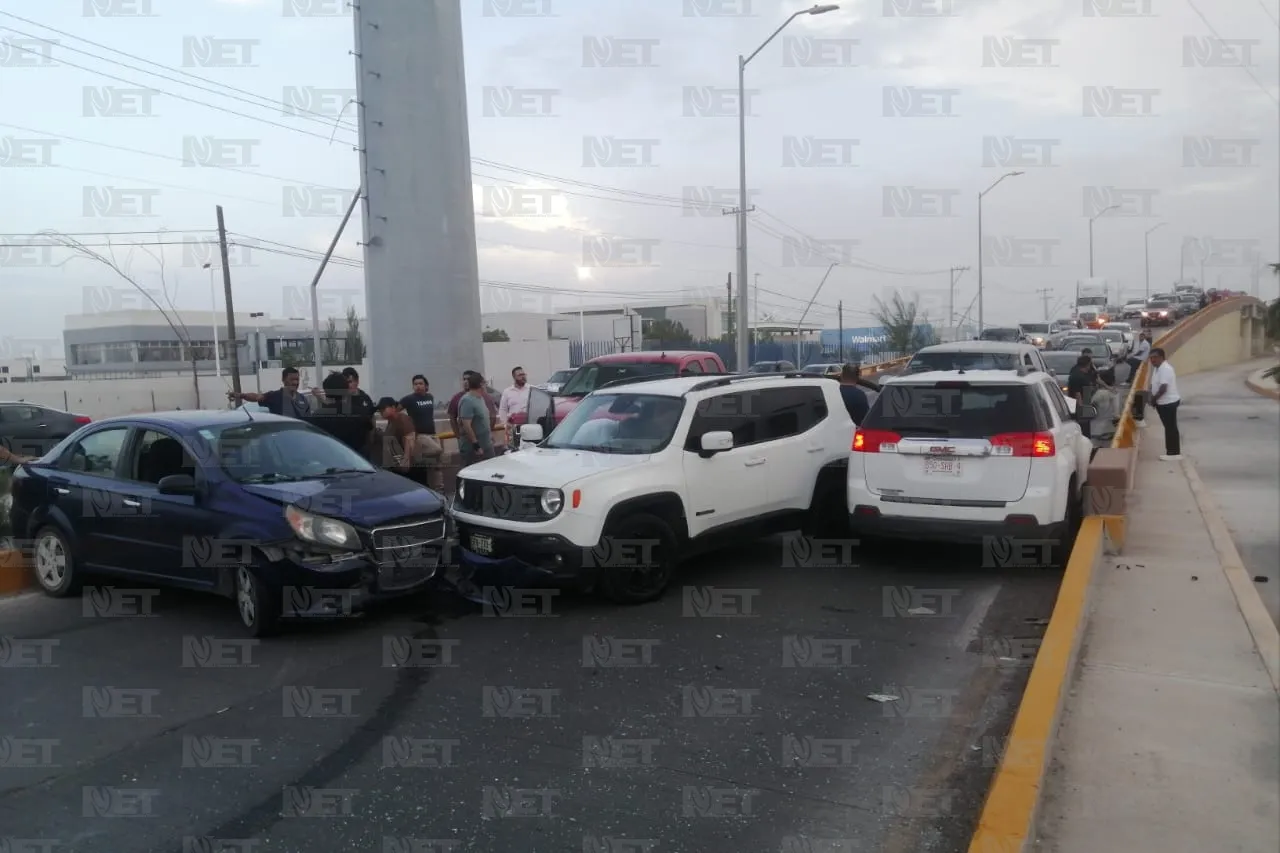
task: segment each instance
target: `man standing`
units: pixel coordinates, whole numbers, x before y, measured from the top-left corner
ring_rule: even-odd
[[[857,385],[860,374],[860,365],[848,363],[842,366],[839,380],[841,396],[855,426],[860,424],[865,418],[869,409],[869,402],[865,392]]]
[[[447,408],[452,432],[457,436],[462,435],[458,417],[459,407],[463,398],[469,394],[471,390],[469,383],[471,376],[480,376],[479,372],[472,370],[468,370],[463,372],[462,381],[462,390],[452,397]],[[480,396],[486,406],[490,424],[496,423],[498,415],[498,402],[487,392],[487,388],[482,383]]]
[[[1151,375],[1150,385],[1152,400],[1165,431],[1165,441],[1166,453],[1159,458],[1164,461],[1181,461],[1180,436],[1177,420],[1177,412],[1181,399],[1178,391],[1175,372],[1162,348],[1153,348],[1150,353]]]
[[[1133,387],[1136,383],[1136,377],[1141,364],[1148,360],[1151,350],[1151,336],[1149,331],[1143,330],[1140,335],[1137,347],[1133,357],[1129,360],[1130,372],[1127,382]],[[1132,415],[1135,425],[1140,428],[1146,428],[1145,420],[1146,388],[1138,388],[1133,393],[1133,400]]]
[[[302,419],[308,417],[312,412],[310,401],[299,391],[300,373],[296,367],[287,367],[282,370],[282,388],[264,393],[243,392],[237,398],[234,392],[228,392],[228,399],[234,402],[245,401],[257,403],[264,406],[273,414]]]
[[[375,449],[373,445],[376,409],[373,399],[364,391],[360,387],[360,378],[358,373],[353,367],[347,367],[342,371],[342,375],[346,381],[349,394],[349,404],[351,408],[351,414],[360,416],[366,422],[366,442],[368,449],[366,456],[372,460],[376,459]]]
[[[503,391],[501,395],[498,409],[498,423],[505,426],[509,425],[511,416],[527,414],[530,392],[527,382],[527,375],[523,367],[517,366],[510,372],[514,383]]]
[[[1144,330],[1140,334],[1134,350],[1126,361],[1130,370],[1127,380],[1128,384],[1132,385],[1138,370],[1142,362],[1146,360],[1150,353],[1151,345],[1148,332]]]
[[[426,471],[429,487],[439,491],[443,491],[443,475],[439,463],[444,451],[437,437],[434,410],[435,401],[433,395],[429,393],[429,385],[424,375],[418,374],[412,378],[413,391],[398,403],[412,421],[415,433],[413,465]]]
[[[491,432],[490,407],[485,392],[485,385],[483,377],[474,371],[467,377],[468,391],[460,397],[457,412],[457,423],[461,430],[458,434],[459,447],[462,460],[462,468],[488,457],[492,457],[494,451]]]
[[[1086,438],[1092,438],[1092,419],[1084,418],[1080,411],[1082,406],[1091,405],[1092,397],[1097,385],[1096,373],[1093,363],[1091,351],[1086,348],[1081,352],[1076,364],[1068,374],[1067,396],[1076,401],[1076,418]]]

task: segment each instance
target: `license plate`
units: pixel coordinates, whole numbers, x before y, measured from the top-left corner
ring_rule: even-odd
[[[492,555],[494,548],[493,537],[481,535],[472,535],[470,538],[470,550],[476,553],[481,554]]]
[[[951,458],[926,458],[924,471],[926,475],[945,476],[961,476],[961,465],[960,460]]]

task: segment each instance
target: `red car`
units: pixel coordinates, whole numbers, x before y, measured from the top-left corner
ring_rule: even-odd
[[[727,374],[724,363],[715,353],[703,351],[639,351],[601,356],[584,363],[564,384],[554,398],[554,420],[556,425],[590,393],[610,382],[642,376],[675,376],[695,374]],[[516,425],[525,423],[526,415],[512,415],[511,422]],[[531,396],[530,409],[541,409],[535,403]]]

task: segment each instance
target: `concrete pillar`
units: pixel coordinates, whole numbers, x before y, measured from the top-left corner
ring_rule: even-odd
[[[408,393],[412,374],[426,374],[437,396],[454,392],[463,369],[482,369],[480,306],[460,6],[459,0],[359,0],[354,9],[362,180],[365,191],[363,205],[364,257],[372,387],[367,388],[372,395]]]

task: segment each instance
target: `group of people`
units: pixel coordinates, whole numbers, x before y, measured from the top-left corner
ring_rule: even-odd
[[[1147,387],[1139,389],[1134,398],[1133,415],[1135,423],[1139,428],[1146,428],[1145,410],[1148,400],[1154,406],[1165,431],[1166,452],[1160,457],[1167,462],[1182,459],[1177,413],[1181,399],[1177,385],[1176,374],[1163,349],[1152,346],[1151,332],[1143,329],[1133,351],[1126,360],[1129,370],[1127,383],[1132,385],[1142,364],[1149,361]],[[1093,420],[1115,423],[1119,416],[1119,398],[1114,368],[1099,371],[1094,364],[1092,351],[1087,348],[1082,351],[1077,363],[1068,376],[1067,394],[1080,405],[1093,405],[1098,411],[1095,419],[1080,419],[1086,437],[1092,437]]]
[[[443,491],[443,445],[437,431],[436,400],[425,375],[412,376],[410,393],[399,399],[386,395],[375,401],[360,386],[359,373],[352,367],[328,375],[320,388],[313,388],[309,395],[300,389],[301,375],[297,368],[284,368],[281,388],[263,393],[227,393],[232,403],[249,402],[260,404],[273,414],[304,420],[338,439],[370,461],[438,491]],[[527,412],[529,396],[526,371],[521,367],[512,369],[512,384],[499,396],[491,391],[480,371],[468,370],[462,374],[461,389],[450,398],[446,410],[452,434],[457,438],[462,467],[503,453],[508,443],[505,439],[513,417]],[[386,421],[386,430],[380,433],[375,423],[379,415]],[[495,441],[495,430],[502,437]]]

